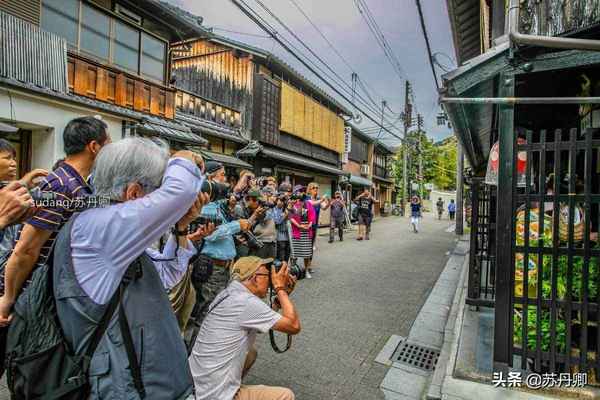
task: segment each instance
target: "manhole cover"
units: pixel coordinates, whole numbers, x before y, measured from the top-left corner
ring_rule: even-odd
[[[401,363],[427,371],[433,371],[435,368],[441,351],[435,349],[426,347],[403,340],[399,345],[392,358],[392,361]]]

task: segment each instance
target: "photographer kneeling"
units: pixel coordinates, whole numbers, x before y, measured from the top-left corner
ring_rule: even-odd
[[[214,300],[205,319],[190,356],[189,363],[195,386],[197,400],[294,400],[294,393],[286,388],[257,385],[241,385],[242,378],[251,366],[256,354],[254,347],[257,332],[265,333],[271,329],[293,335],[300,332],[300,321],[294,306],[288,296],[294,280],[289,274],[287,265],[284,263],[278,272],[272,265],[273,259],[261,259],[257,257],[243,257],[236,262],[232,270],[233,281]],[[281,315],[273,310],[260,299],[266,297],[270,284],[274,289],[281,308]]]

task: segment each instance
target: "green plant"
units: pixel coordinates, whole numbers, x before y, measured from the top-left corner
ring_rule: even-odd
[[[534,351],[537,349],[537,333],[536,329],[537,315],[537,310],[536,306],[529,306],[527,316],[527,349]],[[546,310],[542,310],[542,316],[540,320],[541,342],[539,345],[542,351],[546,352],[550,350],[551,340],[551,320],[550,311]],[[559,314],[556,319],[556,350],[560,353],[564,353],[566,349],[566,322]],[[515,345],[522,346],[522,323],[523,318],[522,311],[515,310],[513,322],[513,341]]]

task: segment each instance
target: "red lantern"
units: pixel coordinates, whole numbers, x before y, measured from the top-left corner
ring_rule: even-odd
[[[495,142],[490,151],[487,170],[485,179],[485,183],[491,185],[498,185],[499,156],[499,142]],[[517,175],[516,177],[518,186],[524,186],[525,182],[525,174],[527,162],[527,153],[524,151],[519,151],[517,155]],[[526,140],[518,137],[517,142],[520,146],[526,144]]]

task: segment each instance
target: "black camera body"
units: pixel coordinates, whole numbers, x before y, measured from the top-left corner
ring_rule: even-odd
[[[222,222],[220,218],[213,218],[201,215],[196,219],[190,223],[189,230],[192,233],[196,231],[200,226],[204,226],[210,223],[213,223],[215,227],[217,227],[222,224]]]
[[[259,200],[258,203],[259,207],[266,208],[267,208],[271,209],[276,207],[276,203],[272,202],[270,202],[263,200]]]
[[[229,197],[231,190],[230,186],[227,184],[209,181],[210,180],[205,179],[202,184],[200,189],[202,193],[206,193],[210,195],[209,196],[211,202],[221,200]]]
[[[37,186],[28,190],[30,195],[33,200],[35,204],[43,203],[45,201],[55,201],[58,196],[56,193],[43,191]],[[2,189],[12,182],[0,181],[0,189]]]
[[[289,274],[293,276],[298,280],[305,278],[306,273],[305,269],[294,262],[293,264],[288,264],[288,270]],[[283,262],[279,260],[275,260],[267,265],[268,269],[274,268],[275,272],[279,272],[279,271],[283,265]]]

